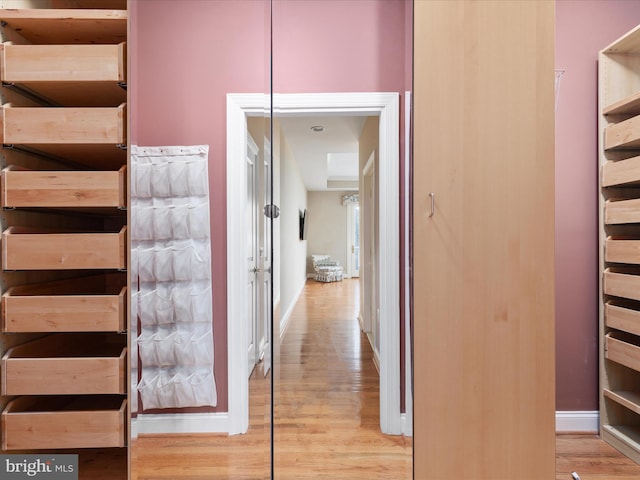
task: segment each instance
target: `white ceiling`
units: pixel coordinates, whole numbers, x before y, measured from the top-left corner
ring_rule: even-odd
[[[285,138],[299,166],[303,181],[308,191],[337,190],[357,190],[358,170],[358,140],[367,117],[363,116],[316,116],[312,117],[278,117]],[[325,128],[322,132],[313,132],[310,127],[319,125]]]

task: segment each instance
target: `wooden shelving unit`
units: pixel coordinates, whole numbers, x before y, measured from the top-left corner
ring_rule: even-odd
[[[127,321],[127,178],[126,67],[127,13],[125,0],[103,0],[103,5],[114,9],[82,8],[82,0],[67,1],[67,8],[0,9],[4,43],[0,46],[0,78],[3,87],[2,128],[3,160],[0,191],[2,202],[2,303],[0,377],[2,451],[77,453],[80,458],[79,479],[111,478],[120,480],[128,478],[127,427],[128,354]]]
[[[640,26],[600,52],[599,68],[600,192],[600,244],[601,250],[600,279],[600,349],[600,433],[602,438],[640,464]]]

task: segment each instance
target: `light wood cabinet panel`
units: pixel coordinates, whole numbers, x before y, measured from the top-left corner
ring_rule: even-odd
[[[514,2],[430,1],[415,2],[414,45],[414,175],[413,179],[414,285],[414,418],[415,478],[435,480],[489,480],[513,478],[544,480],[555,479],[554,246],[554,2]],[[434,192],[434,209],[432,213],[429,192]]]

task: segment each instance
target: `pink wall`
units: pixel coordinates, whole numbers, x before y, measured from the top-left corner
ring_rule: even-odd
[[[227,364],[226,359],[226,193],[225,180],[226,145],[226,93],[266,92],[268,79],[267,6],[262,1],[210,0],[146,0],[131,2],[132,14],[130,49],[132,65],[130,85],[132,144],[144,145],[210,144],[209,170],[212,234],[215,357],[215,370],[219,400],[218,411],[226,411]],[[281,93],[304,92],[392,91],[404,92],[406,84],[405,71],[405,10],[409,1],[344,0],[337,2],[322,0],[274,0],[274,91]]]
[[[633,0],[558,0],[556,4],[556,68],[566,70],[561,80],[556,119],[556,288],[557,410],[598,410],[598,293],[597,200],[598,196],[597,115],[597,55],[600,50],[640,23],[640,2]]]

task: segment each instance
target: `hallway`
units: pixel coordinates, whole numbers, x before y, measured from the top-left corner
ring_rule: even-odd
[[[379,378],[373,360],[373,352],[365,335],[361,333],[357,318],[359,302],[358,279],[332,283],[308,282],[292,314],[276,357],[274,402],[275,406],[275,467],[277,479],[331,478],[336,479],[411,479],[412,452],[412,438],[380,434],[379,417]]]

